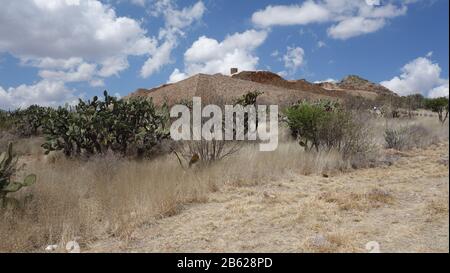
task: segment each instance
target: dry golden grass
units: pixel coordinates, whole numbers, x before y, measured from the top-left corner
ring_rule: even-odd
[[[28,142],[19,142],[17,146],[23,155],[21,162],[26,164],[19,176],[32,172],[37,174],[38,180],[36,184],[13,195],[21,204],[20,208],[6,210],[0,217],[0,252],[22,252],[43,251],[48,244],[60,244],[76,239],[83,249],[94,251],[226,251],[348,252],[365,251],[359,242],[381,233],[381,229],[363,226],[387,217],[379,212],[397,213],[403,218],[402,211],[409,207],[404,203],[412,197],[403,196],[411,191],[418,192],[428,190],[424,185],[408,184],[418,179],[448,176],[445,166],[437,162],[435,150],[413,150],[410,157],[401,157],[395,166],[349,172],[350,166],[336,151],[313,153],[305,153],[298,144],[284,140],[275,152],[259,153],[257,145],[249,144],[236,154],[206,168],[182,169],[173,154],[147,161],[135,161],[117,158],[113,155],[93,158],[88,161],[70,160],[56,156],[44,157],[36,147],[38,140]],[[433,219],[433,224],[443,217],[448,217],[448,206],[444,205],[449,193],[438,192],[440,198],[430,199],[427,192],[425,201],[420,199],[422,218]],[[415,121],[430,129],[437,138],[428,144],[448,139],[448,126],[443,127],[436,122],[426,119]],[[381,149],[385,121],[373,121],[374,137]],[[403,227],[401,234],[415,234],[415,230]],[[419,157],[426,157],[430,162],[424,164]],[[364,220],[370,216],[374,220]],[[261,237],[268,238],[263,243]]]
[[[308,238],[303,242],[302,247],[302,251],[309,253],[338,253],[355,252],[357,249],[351,246],[352,239],[350,235],[345,233],[331,233],[324,235],[316,235]]]
[[[181,203],[201,201],[208,190],[209,184],[203,182],[196,176],[191,173],[185,173],[168,159],[151,162],[135,162],[123,161],[113,158],[107,158],[90,161],[86,163],[66,160],[62,160],[50,166],[44,162],[30,162],[26,170],[37,174],[38,178],[36,185],[14,196],[22,202],[23,209],[19,211],[12,211],[4,217],[8,221],[2,221],[0,230],[10,232],[1,232],[1,251],[23,251],[32,250],[36,248],[40,249],[47,244],[52,244],[76,237],[82,238],[81,243],[86,243],[90,240],[109,235],[131,237],[133,229],[156,218],[175,214],[180,208]]]
[[[393,196],[388,192],[384,190],[380,189],[373,189],[369,191],[364,193],[344,192],[326,192],[322,193],[319,197],[320,200],[323,200],[328,203],[333,203],[337,205],[341,210],[354,210],[367,211],[373,208],[377,208],[385,204],[392,204],[395,200]]]
[[[444,217],[448,217],[449,215],[449,200],[447,195],[447,198],[440,198],[429,201],[426,205],[424,213],[428,215],[427,222],[439,221]]]
[[[49,157],[41,156],[39,161],[30,156],[22,158],[26,165],[23,171],[35,173],[38,178],[36,185],[11,196],[21,201],[21,209],[11,209],[3,214],[3,220],[0,224],[0,251],[29,251],[42,250],[46,245],[58,243],[63,245],[67,241],[79,238],[79,242],[84,246],[94,241],[111,236],[120,238],[126,242],[133,239],[133,232],[143,225],[151,224],[158,219],[175,215],[181,212],[185,204],[207,202],[208,192],[213,192],[223,185],[242,186],[256,185],[263,182],[277,179],[287,172],[302,174],[322,173],[324,170],[337,168],[341,164],[337,152],[312,154],[302,152],[296,143],[282,144],[277,152],[267,153],[259,153],[256,146],[245,147],[239,154],[209,167],[185,170],[180,167],[172,155],[149,161],[133,161],[121,159],[111,155],[91,159],[87,162],[60,158],[53,155]]]

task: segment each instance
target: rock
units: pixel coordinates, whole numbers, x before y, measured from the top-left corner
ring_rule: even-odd
[[[52,252],[50,251],[55,251],[58,247],[58,245],[48,245],[45,249],[45,251]]]
[[[309,244],[314,247],[319,248],[323,248],[328,246],[331,244],[327,239],[326,237],[321,234],[317,234],[309,239]]]
[[[69,241],[66,245],[66,249],[68,253],[79,253],[81,252],[79,244],[75,241]]]
[[[447,156],[445,156],[443,157],[437,161],[439,162],[437,163],[448,166],[449,164],[449,157]]]
[[[275,199],[277,197],[275,195],[271,194],[266,191],[264,191],[263,194],[265,198]]]

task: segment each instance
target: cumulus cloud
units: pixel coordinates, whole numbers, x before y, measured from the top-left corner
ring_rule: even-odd
[[[164,13],[166,20],[166,26],[170,28],[174,28],[180,30],[190,25],[194,22],[200,19],[203,15],[206,9],[202,1],[197,2],[197,3],[190,7],[183,8],[182,10],[178,10],[173,8],[169,8],[164,11]]]
[[[322,5],[318,4],[313,1],[307,1],[300,5],[294,5],[286,6],[282,5],[272,6],[268,6],[263,10],[255,12],[252,16],[252,22],[257,25],[264,27],[268,27],[276,25],[304,25],[312,23],[323,22],[328,21],[330,17],[330,13],[328,9]]]
[[[189,76],[182,72],[181,73],[179,69],[174,69],[174,70],[171,74],[169,78],[168,84],[169,83],[173,83],[178,82],[187,78]]]
[[[0,12],[0,53],[8,53],[19,59],[22,65],[35,67],[39,69],[38,75],[42,78],[38,83],[2,89],[1,95],[2,101],[2,107],[15,107],[35,103],[46,105],[53,105],[64,102],[72,97],[74,91],[66,87],[65,83],[76,82],[87,82],[93,86],[102,86],[105,78],[118,74],[129,67],[128,56],[142,56],[155,54],[157,42],[154,37],[149,37],[138,21],[128,17],[118,17],[111,6],[96,0],[38,0],[6,1],[2,0]]]
[[[235,67],[241,70],[255,70],[260,59],[254,54],[254,50],[262,44],[267,38],[267,31],[248,30],[242,33],[236,33],[227,37],[221,42],[214,39],[203,36],[196,40],[188,50],[184,53],[184,60],[185,68],[183,73],[179,69],[175,69],[168,81],[172,81],[199,73],[205,73],[212,74],[216,73],[229,74],[231,67]]]
[[[449,92],[449,79],[441,78],[441,67],[430,59],[431,54],[428,54],[424,57],[419,57],[403,66],[401,75],[395,77],[390,80],[381,82],[380,84],[402,96],[418,93],[428,97],[433,97],[448,96]]]
[[[333,26],[328,29],[328,35],[333,38],[340,39],[344,40],[352,37],[359,36],[365,34],[374,32],[382,28],[386,23],[384,19],[369,19],[361,17],[353,17],[344,20]]]
[[[256,12],[252,15],[252,21],[256,26],[261,27],[283,26],[290,25],[305,25],[315,23],[327,23],[332,24],[328,29],[327,33],[331,38],[344,40],[353,37],[378,31],[386,25],[389,19],[406,14],[407,10],[407,5],[411,2],[405,2],[398,4],[388,3],[384,5],[373,4],[363,0],[331,0],[317,1],[309,0],[300,5],[284,5],[268,6],[264,9]]]
[[[165,65],[169,63],[170,63],[171,53],[172,51],[175,47],[175,42],[171,40],[167,40],[158,48],[157,52],[150,57],[144,64],[141,69],[141,77],[146,78],[158,71]]]
[[[66,71],[43,70],[39,71],[39,76],[45,79],[64,82],[76,82],[87,81],[91,80],[96,70],[96,64],[81,63],[76,69],[65,72]]]
[[[443,97],[448,97],[449,95],[449,83],[447,79],[446,83],[443,84],[434,88],[428,93],[428,97],[432,98]]]
[[[37,104],[47,106],[56,106],[61,104],[61,102],[66,102],[70,103],[76,100],[76,97],[73,90],[67,88],[62,81],[55,81],[44,80],[32,85],[26,85],[24,84],[14,88],[9,88],[6,90],[0,86],[0,109],[10,109],[23,108],[33,104]]]
[[[156,12],[155,16],[164,16],[165,25],[159,31],[157,37],[149,36],[139,21],[132,18],[117,15],[113,7],[98,0],[34,0],[12,1],[0,0],[2,7],[0,11],[0,53],[9,53],[19,59],[22,65],[35,67],[39,69],[38,75],[42,78],[37,84],[23,85],[2,90],[3,107],[8,100],[8,106],[23,105],[13,99],[21,99],[21,95],[15,95],[14,92],[44,92],[45,85],[54,90],[61,90],[63,96],[50,96],[43,94],[42,98],[48,98],[51,104],[55,102],[54,98],[67,99],[64,94],[68,94],[66,83],[75,82],[86,82],[95,87],[104,86],[104,79],[113,76],[117,76],[123,71],[129,68],[128,56],[148,56],[148,60],[143,65],[141,71],[141,77],[148,77],[170,62],[170,56],[173,49],[177,46],[178,38],[184,34],[183,29],[201,18],[205,10],[204,4],[200,1],[189,7],[178,9],[173,0],[152,1],[152,7]],[[151,1],[137,0],[132,0],[134,4],[145,6]]]
[[[294,74],[300,66],[301,67],[304,63],[304,57],[305,53],[303,49],[299,47],[287,47],[287,51],[283,58],[285,68],[289,70],[290,74]]]
[[[165,65],[171,63],[171,52],[178,46],[178,37],[184,35],[184,29],[197,21],[201,19],[206,9],[202,1],[197,2],[192,6],[184,8],[180,10],[177,9],[173,1],[169,0],[162,0],[157,2],[153,8],[152,15],[155,16],[163,15],[165,19],[165,27],[159,31],[159,39],[161,40],[161,44],[157,48],[155,52],[145,63],[142,67],[140,73],[141,77],[146,78],[157,72]]]
[[[0,52],[8,52],[19,58],[33,59],[38,61],[44,59],[61,59],[65,60],[75,57],[91,61],[98,61],[113,56],[143,55],[151,53],[155,50],[155,40],[146,36],[146,32],[136,20],[126,17],[118,17],[111,7],[95,0],[81,0],[77,1],[61,0],[51,0],[47,1],[37,0],[24,0],[22,1],[2,1],[2,9],[0,9]]]

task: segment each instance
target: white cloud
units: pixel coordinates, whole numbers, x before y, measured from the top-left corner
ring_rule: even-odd
[[[287,51],[283,58],[285,68],[289,70],[290,74],[294,74],[300,66],[301,67],[304,63],[304,57],[305,53],[303,49],[299,47],[287,47]]]
[[[155,41],[147,36],[145,31],[136,20],[126,17],[118,17],[111,7],[95,0],[81,0],[77,1],[53,0],[49,1],[35,0],[24,0],[22,1],[1,1],[2,7],[0,11],[0,52],[9,52],[17,57],[37,60],[49,58],[56,59],[68,59],[76,57],[91,61],[98,61],[113,56],[144,55],[155,51]]]
[[[73,68],[83,63],[83,59],[78,57],[73,57],[66,59],[56,59],[48,57],[44,57],[46,58],[31,59],[23,58],[21,60],[21,64],[25,66],[33,66],[38,68],[47,69],[63,69],[65,70]]]
[[[39,71],[39,76],[45,79],[54,81],[69,82],[77,82],[88,81],[92,79],[95,74],[96,70],[96,64],[81,63],[76,69],[72,69],[68,71],[43,70]]]
[[[103,86],[105,78],[118,75],[129,67],[128,56],[146,56],[150,57],[141,69],[141,76],[147,77],[160,70],[162,66],[171,62],[170,57],[172,50],[177,46],[178,38],[184,35],[184,29],[201,18],[206,9],[201,0],[190,7],[178,9],[173,0],[152,1],[152,6],[157,12],[156,16],[163,16],[165,21],[164,27],[160,29],[158,37],[150,37],[139,21],[128,17],[118,16],[112,6],[97,0],[32,0],[14,1],[0,0],[0,53],[9,53],[19,59],[22,65],[35,67],[39,69],[38,75],[42,78],[37,84],[20,86],[15,88],[2,89],[3,108],[7,106],[5,100],[10,107],[22,104],[14,99],[22,99],[23,92],[41,92],[45,86],[50,87],[54,90],[61,90],[62,94],[68,94],[65,83],[74,82],[87,82],[93,87]],[[131,0],[135,5],[147,6],[151,1],[137,0]],[[50,104],[58,100],[50,96],[42,96],[49,99]]]
[[[449,95],[449,83],[447,79],[447,82],[440,86],[434,88],[428,93],[428,97],[432,98],[443,97],[448,97]]]
[[[105,86],[104,80],[102,79],[93,79],[88,83],[93,87],[100,87]]]
[[[252,22],[257,25],[264,27],[268,27],[276,25],[304,25],[312,23],[323,22],[328,21],[330,16],[330,12],[323,6],[312,1],[307,1],[300,5],[295,5],[285,6],[281,5],[275,6],[268,6],[263,10],[255,12],[252,16]]]
[[[403,96],[417,93],[421,93],[422,95],[430,97],[443,96],[448,96],[449,84],[449,79],[441,78],[441,70],[440,65],[431,61],[428,53],[426,57],[420,57],[406,64],[401,70],[402,74],[393,78],[390,80],[381,82],[382,85],[395,92]]]
[[[140,22],[131,18],[117,16],[112,6],[108,5],[96,0],[34,0],[12,1],[0,0],[0,53],[9,53],[19,59],[22,65],[35,67],[39,69],[38,75],[43,79],[33,85],[22,85],[1,90],[2,107],[12,108],[37,103],[44,105],[55,105],[72,98],[75,91],[67,88],[65,83],[74,82],[87,82],[92,86],[103,86],[105,78],[115,75],[128,68],[128,57],[150,55],[155,53],[157,42],[155,38],[147,36],[147,31],[141,27]]]
[[[289,74],[288,72],[283,70],[284,71],[279,71],[277,74],[282,77],[285,78],[290,75]]]
[[[144,7],[146,3],[146,0],[131,0],[131,3],[139,6]]]
[[[359,36],[365,34],[374,32],[382,28],[386,23],[384,19],[369,19],[361,17],[353,17],[344,20],[333,26],[328,29],[328,35],[333,38],[340,39],[344,40],[352,37]]]
[[[171,57],[172,51],[178,46],[178,37],[184,35],[184,28],[201,19],[206,9],[202,1],[200,1],[190,7],[186,7],[180,10],[178,10],[172,0],[161,0],[156,3],[152,15],[155,16],[163,15],[165,19],[165,27],[159,31],[159,38],[162,42],[148,60],[143,65],[140,72],[141,77],[146,78],[157,72],[165,65],[171,63]]]
[[[114,56],[104,59],[101,63],[101,68],[99,72],[98,70],[98,75],[102,77],[109,77],[113,75],[114,75],[118,76],[119,72],[125,70],[129,67],[129,64],[127,60],[124,56]]]
[[[368,5],[377,5],[375,6],[381,5],[381,0],[365,0]]]
[[[173,83],[178,82],[187,78],[188,76],[184,73],[180,72],[179,69],[175,69],[170,76],[169,79],[168,83]]]
[[[271,55],[272,57],[276,57],[280,54],[278,50],[276,50],[272,52]]]
[[[32,85],[21,85],[15,88],[9,88],[6,90],[0,86],[0,109],[10,109],[23,108],[33,104],[37,104],[47,106],[56,106],[66,102],[72,102],[77,99],[73,90],[66,88],[63,81],[55,81],[44,80]]]
[[[326,43],[323,41],[318,41],[317,43],[317,47],[320,48],[322,48],[326,46]]]
[[[205,73],[212,74],[216,73],[229,74],[231,67],[235,67],[241,70],[255,70],[260,59],[254,55],[254,50],[262,44],[268,36],[266,31],[249,30],[242,33],[236,33],[227,37],[221,42],[214,39],[203,36],[193,43],[191,47],[184,53],[185,71],[181,73],[177,68],[172,74],[170,81],[179,78],[183,75],[183,77],[190,76],[199,73]]]
[[[182,29],[186,27],[191,25],[195,21],[201,19],[206,9],[203,2],[199,1],[191,7],[186,7],[181,10],[177,10],[172,8],[167,9],[165,13],[166,23],[167,27],[179,29]]]
[[[158,49],[157,52],[150,57],[144,64],[141,69],[141,77],[146,78],[158,71],[165,65],[169,63],[170,63],[171,53],[175,46],[174,42],[170,40],[166,40]]]
[[[318,81],[314,81],[315,84],[326,83],[337,83],[338,81],[332,78],[327,78],[329,79]]]
[[[373,2],[368,3],[363,0],[329,0],[317,1],[309,0],[300,5],[284,5],[268,6],[264,9],[256,12],[252,15],[252,21],[256,26],[263,27],[294,25],[305,25],[315,23],[332,23],[327,32],[329,36],[336,39],[345,39],[377,31],[386,25],[389,19],[406,14],[407,10],[407,5],[411,2],[401,2],[397,5],[390,3],[382,5],[378,5]]]

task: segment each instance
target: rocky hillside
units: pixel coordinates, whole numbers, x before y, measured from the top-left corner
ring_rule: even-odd
[[[147,90],[145,89],[139,89],[135,92],[129,95],[128,97],[142,96],[151,97],[157,105],[166,102],[170,105],[186,100],[190,100],[195,96],[201,97],[205,103],[229,103],[249,92],[258,91],[264,93],[258,99],[260,104],[269,104],[288,105],[302,99],[323,99],[330,98],[330,96],[322,93],[318,93],[307,90],[300,90],[246,80],[244,80],[219,74],[214,75],[198,74],[189,78],[173,84],[164,85],[159,87]]]
[[[353,90],[357,90],[373,92],[378,94],[387,95],[396,95],[395,93],[390,90],[379,84],[374,83],[355,75],[350,75],[346,77],[342,80],[342,81],[336,84],[340,89]]]
[[[229,102],[246,93],[252,91],[259,91],[264,93],[260,99],[266,103],[276,103],[280,105],[287,105],[302,99],[316,99],[325,98],[337,100],[341,100],[354,96],[362,96],[366,98],[374,99],[379,95],[395,95],[392,91],[378,84],[369,81],[357,76],[348,76],[338,83],[329,83],[331,82],[317,84],[309,82],[303,79],[299,80],[287,80],[276,74],[269,71],[245,71],[228,76],[218,74],[212,75],[202,74],[198,74],[182,81],[171,84],[167,84],[151,89],[138,89],[127,97],[141,96],[152,97],[156,103],[161,103],[165,102],[172,104],[185,100],[189,100],[194,96],[199,96],[211,102],[216,101]]]
[[[232,75],[232,79],[233,78],[255,82],[263,84],[271,85],[279,87],[307,92],[318,94],[323,94],[323,95],[336,97],[337,94],[332,93],[315,84],[309,82],[303,79],[299,80],[290,81],[283,78],[277,74],[267,71],[244,71],[237,74]]]

